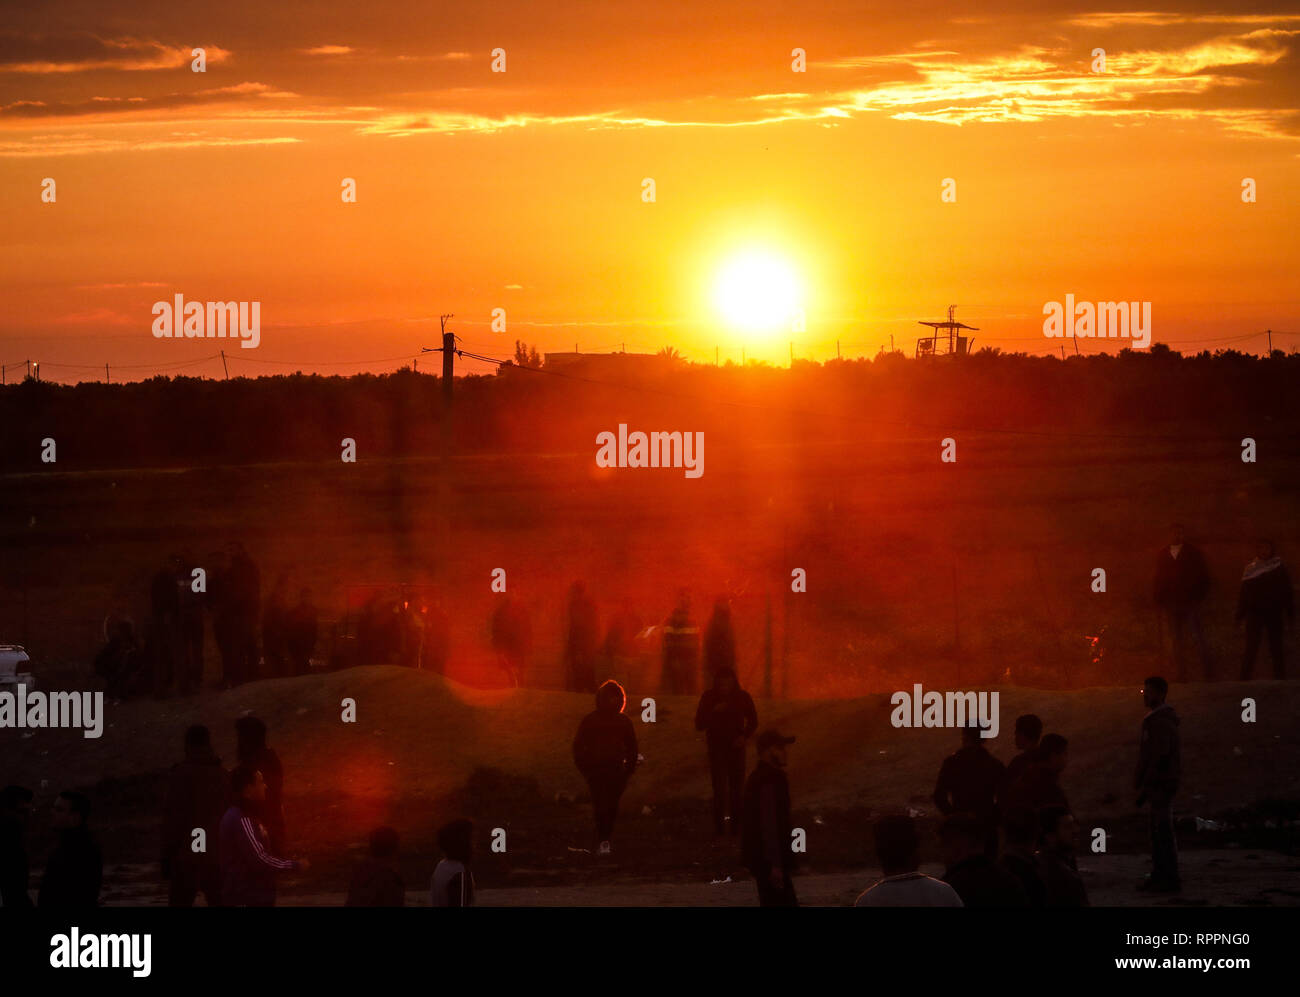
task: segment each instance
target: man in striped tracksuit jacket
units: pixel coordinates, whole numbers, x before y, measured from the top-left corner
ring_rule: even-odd
[[[290,860],[272,855],[267,849],[268,835],[257,815],[260,805],[266,799],[266,785],[261,772],[241,765],[232,774],[232,805],[221,818],[219,834],[219,857],[221,866],[223,904],[230,906],[274,906],[276,898],[275,878],[278,872],[307,869],[307,860]]]

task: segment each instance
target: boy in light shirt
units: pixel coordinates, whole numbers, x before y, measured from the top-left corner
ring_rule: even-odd
[[[860,895],[854,905],[860,907],[962,907],[963,903],[951,886],[939,880],[919,872],[919,840],[913,819],[906,816],[886,816],[877,820],[873,828],[876,851],[882,867],[883,878]]]

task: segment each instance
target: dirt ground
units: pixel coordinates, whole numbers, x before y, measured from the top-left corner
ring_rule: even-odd
[[[477,690],[413,669],[384,666],[252,683],[239,689],[179,699],[108,704],[103,738],[88,740],[73,730],[0,731],[7,780],[30,786],[38,794],[29,849],[35,872],[53,845],[47,813],[58,790],[72,786],[87,790],[106,860],[106,902],[160,902],[156,865],[158,824],[168,767],[179,757],[182,733],[192,722],[209,725],[218,754],[233,760],[233,719],[249,711],[264,719],[284,766],[289,854],[311,858],[311,871],[284,883],[286,902],[326,902],[342,893],[371,829],[388,824],[402,835],[400,872],[408,884],[424,884],[437,860],[434,830],[452,817],[469,816],[478,827],[476,875],[485,904],[748,903],[748,886],[712,886],[712,880],[741,877],[734,842],[713,840],[709,827],[709,783],[703,745],[693,727],[694,699],[627,690],[643,761],[623,798],[611,863],[591,857],[591,809],[568,749],[577,723],[592,706],[586,695],[536,690]],[[1185,782],[1174,807],[1186,861],[1198,866],[1182,903],[1294,903],[1294,894],[1275,892],[1296,882],[1300,791],[1300,685],[1262,681],[1176,686],[1171,699],[1182,718]],[[930,796],[940,763],[957,745],[953,730],[892,727],[888,695],[838,700],[757,701],[760,720],[799,738],[789,752],[795,825],[807,829],[806,896],[809,902],[842,903],[871,882],[870,822],[881,813],[908,811],[919,819],[923,862],[937,863],[936,814]],[[1130,887],[1141,875],[1148,830],[1130,789],[1142,707],[1135,690],[1119,687],[1055,691],[999,688],[1001,729],[989,749],[1005,761],[1014,753],[1011,727],[1017,713],[1034,712],[1071,743],[1062,785],[1080,822],[1080,848],[1087,848],[1097,828],[1106,832],[1106,856],[1083,855],[1084,870],[1098,903],[1145,903]],[[488,838],[497,827],[506,834],[506,853],[491,853]],[[343,723],[340,706],[345,697],[356,702],[357,722]],[[1241,702],[1256,702],[1257,722],[1243,722]],[[645,698],[656,700],[656,722],[642,722]]]
[[[1150,897],[1133,889],[1148,869],[1146,859],[1140,855],[1084,856],[1079,863],[1092,906],[1300,906],[1300,859],[1277,853],[1226,849],[1182,852],[1180,859],[1186,888],[1180,895]],[[482,888],[476,899],[481,907],[721,907],[756,905],[756,892],[751,880],[741,877],[720,881],[659,882],[619,877],[619,881],[573,885]],[[847,906],[880,875],[877,867],[860,871],[796,876],[796,890],[802,906]],[[107,905],[156,906],[166,902],[148,867],[124,867],[113,870],[120,887],[104,899]],[[301,892],[291,878],[284,882],[280,895],[280,906],[341,906],[344,893]],[[429,906],[428,888],[407,888],[406,906]],[[928,862],[921,870],[936,877],[942,875],[942,867]]]

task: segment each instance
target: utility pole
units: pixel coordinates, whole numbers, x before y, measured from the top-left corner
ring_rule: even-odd
[[[837,360],[841,358],[840,346],[840,342],[837,338],[836,347],[837,345]]]
[[[106,362],[105,367],[105,371],[106,379],[105,383],[111,383],[109,370],[109,366]]]
[[[442,334],[442,345],[443,359],[442,370],[444,399],[449,403],[452,397],[455,348],[454,334],[446,331],[446,322],[454,316],[450,314],[440,315],[440,322]]]
[[[1268,338],[1268,351],[1270,356],[1273,351],[1271,335],[1271,329],[1265,331]]]
[[[228,366],[227,365],[225,350],[221,350],[221,357],[223,364],[223,369],[226,380],[229,380]]]

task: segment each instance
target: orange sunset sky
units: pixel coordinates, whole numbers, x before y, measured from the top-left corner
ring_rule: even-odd
[[[1300,348],[1300,60],[1300,9],[1145,4],[1136,10],[1065,3],[538,3],[193,3],[183,0],[121,4],[48,0],[6,4],[0,45],[0,363],[39,359],[46,380],[102,377],[104,363],[123,365],[125,378],[204,358],[226,343],[154,339],[151,303],[169,299],[261,301],[261,346],[231,352],[231,373],[388,371],[436,340],[437,314],[449,311],[467,349],[508,357],[517,338],[546,350],[677,349],[688,358],[787,361],[789,356],[872,355],[893,336],[910,353],[921,319],[938,319],[953,301],[983,346],[1056,353],[1041,331],[1046,301],[1150,300],[1156,339],[1183,349],[1244,348]],[[779,260],[796,282],[805,329],[740,327],[718,308],[718,276],[737,255],[757,251]],[[357,203],[341,201],[342,178],[356,178]],[[206,48],[207,72],[191,72],[193,47]],[[1258,182],[1257,204],[1242,203],[1244,177]],[[45,177],[57,181],[57,202],[41,203]],[[507,331],[491,331],[492,309],[506,309]],[[1093,49],[1106,50],[1106,73],[1091,72]],[[956,180],[956,203],[941,202],[943,179]],[[491,72],[494,48],[506,50],[506,72]],[[793,49],[806,51],[806,72],[792,72]],[[654,178],[656,201],[642,201],[642,179]],[[220,361],[178,370],[219,375]],[[1085,352],[1123,345],[1083,340]]]

